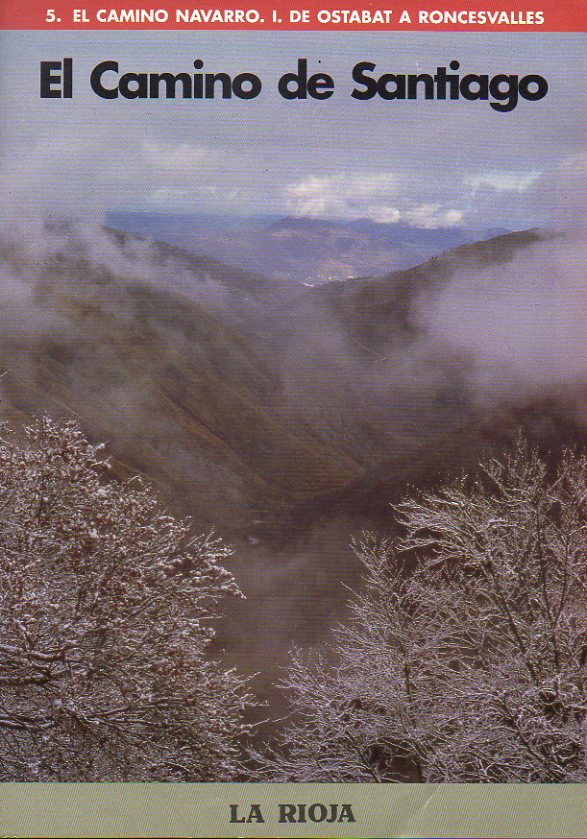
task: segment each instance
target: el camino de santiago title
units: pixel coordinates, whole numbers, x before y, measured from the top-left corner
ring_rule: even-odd
[[[500,73],[493,76],[475,73],[460,74],[460,61],[452,60],[448,66],[437,66],[434,73],[403,74],[392,72],[377,73],[377,65],[370,61],[360,61],[352,68],[352,79],[355,84],[350,96],[364,102],[376,97],[385,100],[452,100],[485,101],[497,112],[508,112],[515,109],[520,99],[535,101],[543,99],[548,91],[548,83],[543,76],[535,74],[520,76],[516,74]],[[194,72],[140,72],[122,69],[117,60],[103,60],[91,70],[89,82],[92,91],[102,99],[191,99],[195,100],[226,99],[252,100],[260,95],[264,85],[258,75],[246,71],[233,76],[225,72],[204,72],[204,61],[199,58],[193,61]],[[282,75],[277,84],[278,93],[286,100],[314,99],[327,100],[335,93],[334,77],[322,71],[309,74],[307,58],[298,58],[296,70]],[[40,98],[73,98],[73,58],[65,58],[59,61],[41,61],[40,66]]]

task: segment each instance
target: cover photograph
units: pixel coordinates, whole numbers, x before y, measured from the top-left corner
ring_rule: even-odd
[[[0,836],[323,837],[586,837],[587,727],[587,7],[586,1],[390,5],[379,2],[292,4],[123,6],[55,0],[55,4],[0,2]]]

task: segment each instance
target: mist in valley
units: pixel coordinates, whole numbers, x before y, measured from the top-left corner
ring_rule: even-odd
[[[92,440],[106,442],[116,477],[139,473],[152,482],[171,511],[191,516],[196,532],[212,528],[237,549],[230,566],[247,599],[229,605],[215,643],[240,670],[257,674],[258,693],[278,716],[281,708],[273,687],[292,644],[309,646],[328,639],[329,630],[344,616],[350,588],[358,585],[359,565],[348,545],[351,537],[366,528],[394,535],[392,502],[464,470],[472,472],[483,455],[509,448],[521,428],[530,441],[553,456],[565,446],[583,447],[587,420],[586,237],[580,228],[512,233],[446,252],[416,267],[379,276],[328,283],[316,287],[272,282],[268,277],[227,266],[215,259],[100,226],[54,221],[5,229],[0,240],[2,295],[0,303],[1,412],[14,428],[39,413],[76,418]]]

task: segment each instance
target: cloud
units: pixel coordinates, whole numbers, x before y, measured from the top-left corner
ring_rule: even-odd
[[[405,178],[389,172],[366,174],[345,173],[326,176],[311,176],[285,187],[284,192],[287,211],[293,215],[344,219],[367,218],[380,223],[402,222],[414,226],[432,228],[456,225],[461,222],[463,214],[460,210],[437,202],[424,201],[414,204],[418,197]]]
[[[464,215],[462,211],[454,209],[448,209],[439,203],[425,203],[411,210],[407,211],[403,214],[402,219],[413,226],[429,229],[434,229],[440,227],[449,227],[457,225],[461,223]]]
[[[491,168],[462,175],[451,182],[441,169],[433,181],[419,173],[404,169],[392,172],[357,173],[349,171],[326,175],[309,175],[283,188],[285,210],[292,215],[339,219],[368,218],[377,222],[400,222],[412,226],[430,229],[460,225],[476,227],[501,226],[518,228],[558,224],[565,227],[586,221],[587,151],[582,151],[563,160],[549,170],[529,168],[519,170]]]
[[[238,202],[235,190],[221,190],[212,181],[220,166],[218,150],[197,144],[157,142],[131,130],[117,135],[115,143],[109,129],[89,130],[81,126],[75,134],[57,135],[32,144],[25,156],[20,148],[5,156],[0,172],[0,206],[3,219],[18,218],[23,212],[29,217],[43,218],[47,215],[58,214],[98,222],[107,210],[120,206],[181,212],[198,209],[201,203],[215,203],[221,208],[228,201]]]
[[[546,391],[549,387],[576,382],[587,383],[587,322],[585,315],[587,300],[586,274],[587,246],[584,236],[568,232],[527,247],[509,262],[471,271],[458,271],[448,285],[432,296],[423,295],[415,309],[428,337],[439,346],[446,344],[474,360],[476,383],[480,391],[514,398]]]
[[[536,182],[542,173],[534,170],[525,172],[505,171],[492,170],[470,176],[464,177],[464,185],[474,190],[485,188],[489,188],[501,192],[518,192],[526,190]]]
[[[218,152],[202,146],[186,143],[180,143],[174,147],[167,143],[157,143],[145,138],[140,145],[140,153],[145,162],[150,168],[150,173],[156,178],[160,176],[173,179],[180,178],[184,179],[190,177],[197,171],[212,164],[217,165]]]
[[[391,173],[379,173],[368,175],[341,173],[335,175],[319,177],[313,175],[285,187],[284,193],[289,212],[294,215],[303,216],[316,216],[344,218],[369,217],[379,220],[394,221],[399,220],[400,213],[394,203],[397,198],[397,178]]]

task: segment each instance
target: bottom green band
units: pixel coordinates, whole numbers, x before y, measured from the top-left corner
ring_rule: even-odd
[[[239,784],[6,784],[0,785],[0,837],[202,837],[387,837],[421,837],[452,837],[508,837],[524,839],[570,839],[587,836],[587,788],[580,785],[481,785]]]

